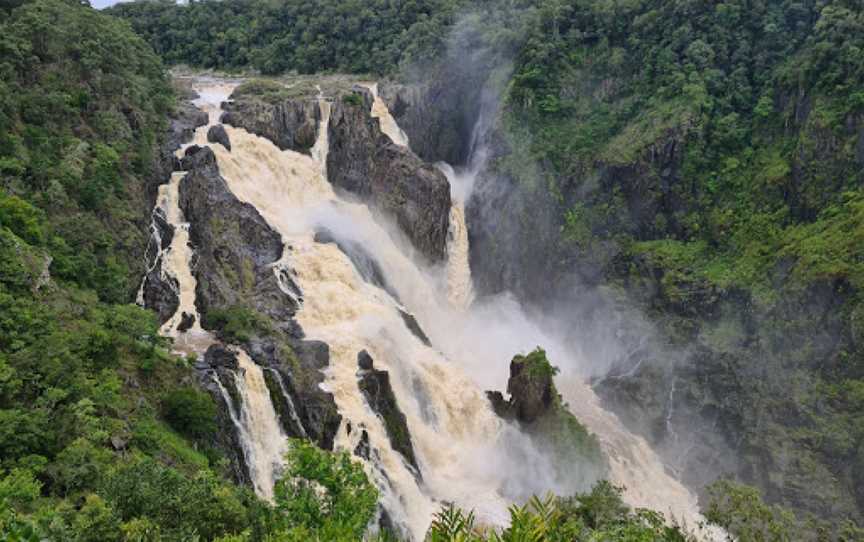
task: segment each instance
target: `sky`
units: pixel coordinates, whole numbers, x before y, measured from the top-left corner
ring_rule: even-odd
[[[90,0],[91,6],[97,9],[102,9],[109,6],[119,3],[120,0]]]

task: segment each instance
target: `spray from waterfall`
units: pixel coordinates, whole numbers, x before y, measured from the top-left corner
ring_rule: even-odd
[[[563,495],[587,489],[599,474],[573,464],[573,479],[560,480],[554,466],[517,427],[503,422],[492,413],[483,390],[505,388],[509,358],[542,344],[553,361],[567,368],[559,378],[559,388],[575,415],[596,434],[610,460],[612,482],[626,487],[625,498],[631,504],[661,509],[694,526],[700,518],[695,497],[670,475],[644,440],[627,432],[615,416],[603,409],[575,367],[586,364],[564,342],[546,332],[525,315],[517,303],[507,296],[471,303],[467,234],[452,231],[447,269],[426,269],[410,258],[410,250],[400,245],[384,217],[374,216],[367,206],[339,198],[326,180],[328,104],[323,100],[319,139],[310,156],[279,149],[269,141],[237,128],[225,127],[232,142],[232,152],[213,145],[220,171],[236,197],[255,206],[270,225],[281,234],[285,248],[284,262],[294,270],[304,298],[296,317],[308,337],[328,342],[332,359],[323,386],[332,393],[344,420],[336,438],[336,448],[353,451],[365,429],[372,449],[365,469],[382,493],[382,504],[413,539],[422,540],[433,514],[447,501],[475,511],[482,522],[501,525],[508,521],[507,505],[535,493],[555,492]],[[377,368],[389,371],[393,390],[405,414],[416,453],[420,476],[391,447],[381,419],[369,408],[358,388],[357,357],[359,350],[369,351]],[[322,229],[365,248],[380,267],[389,289],[368,283],[335,243],[315,243],[314,234]],[[442,164],[460,210],[476,171],[455,171]],[[399,310],[412,312],[433,344],[429,347],[406,327]],[[393,118],[379,110],[382,126]]]

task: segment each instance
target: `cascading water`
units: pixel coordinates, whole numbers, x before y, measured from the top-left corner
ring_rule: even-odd
[[[232,152],[213,144],[221,174],[236,197],[255,206],[269,224],[281,234],[285,248],[284,263],[294,269],[304,299],[296,317],[308,337],[329,343],[331,358],[324,385],[331,392],[344,419],[336,438],[336,447],[354,451],[364,428],[373,448],[365,467],[382,494],[382,504],[413,539],[421,541],[433,515],[445,501],[475,510],[480,521],[502,525],[508,520],[507,505],[532,493],[567,493],[588,487],[597,474],[575,464],[573,480],[557,480],[554,468],[525,435],[493,414],[482,390],[504,388],[511,355],[541,346],[563,367],[578,367],[580,362],[564,345],[529,320],[514,301],[505,297],[472,304],[463,206],[476,170],[458,172],[442,165],[450,180],[455,203],[447,269],[425,269],[412,260],[382,217],[373,215],[367,206],[339,198],[328,184],[325,171],[329,106],[322,98],[320,136],[310,156],[279,149],[269,141],[233,127],[225,127],[232,142]],[[670,475],[644,440],[628,433],[614,415],[603,410],[579,373],[566,369],[558,380],[560,390],[576,416],[597,435],[610,461],[612,482],[626,487],[625,498],[632,504],[660,509],[693,526],[700,518],[695,497]],[[417,474],[391,446],[381,419],[369,408],[358,388],[357,354],[367,349],[378,368],[389,371],[394,392],[407,419],[420,470]],[[364,280],[347,256],[333,243],[315,243],[314,234],[324,228],[340,239],[360,244],[376,260],[393,294]],[[427,346],[405,326],[400,309],[414,313],[434,347]],[[383,127],[394,121],[381,103],[375,114]],[[229,95],[214,92],[209,98],[219,103]],[[282,438],[273,428],[271,438]]]
[[[212,373],[238,434],[254,488],[258,495],[268,500],[272,499],[274,484],[280,471],[288,441],[279,423],[261,367],[254,363],[243,349],[237,348],[235,352],[239,369],[233,373],[234,383],[242,404],[239,413],[235,408],[232,400],[218,374]],[[176,279],[176,291],[179,301],[177,311],[161,326],[160,333],[173,339],[175,352],[179,354],[202,356],[210,346],[217,342],[216,338],[202,327],[195,302],[197,282],[191,268],[193,252],[189,242],[189,225],[185,220],[179,204],[179,188],[186,172],[174,172],[168,183],[159,187],[157,205],[170,225],[175,227],[171,245],[164,251],[160,250],[153,262],[162,264],[161,275]],[[201,87],[199,97],[193,103],[208,114],[209,123],[195,131],[192,144],[207,146],[207,130],[219,121],[221,98],[229,94],[236,84],[213,81]],[[192,325],[185,329],[180,328],[185,315],[194,318]],[[175,153],[180,159],[189,145],[184,145]],[[158,228],[154,227],[157,246],[162,245],[158,235]],[[143,302],[143,293],[139,293],[139,302]]]
[[[373,104],[371,112],[371,116],[379,120],[381,131],[391,139],[394,143],[405,147],[409,146],[408,138],[404,131],[400,128],[390,113],[385,103],[380,97],[378,93],[378,83],[368,83],[363,85],[369,89],[373,97]]]

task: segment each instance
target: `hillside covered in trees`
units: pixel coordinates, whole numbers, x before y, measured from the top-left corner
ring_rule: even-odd
[[[144,267],[150,211],[165,166],[160,152],[179,99],[163,64],[267,73],[345,72],[416,78],[416,66],[435,65],[434,77],[447,76],[449,30],[472,20],[470,41],[496,52],[482,70],[503,62],[509,67],[490,144],[489,178],[511,188],[501,200],[474,203],[472,245],[488,252],[471,263],[481,293],[509,290],[540,308],[569,297],[546,287],[551,283],[605,288],[614,302],[639,307],[656,326],[661,350],[622,358],[615,370],[631,376],[597,383],[606,401],[660,447],[673,445],[665,423],[672,407],[713,430],[680,465],[685,478],[701,485],[700,469],[742,480],[800,516],[761,502],[756,491],[725,481],[705,493],[706,516],[743,540],[859,540],[864,500],[864,298],[864,8],[853,1],[698,2],[553,0],[281,1],[134,2],[100,13],[80,3],[55,0],[0,4],[0,540],[357,540],[375,515],[376,490],[347,455],[331,454],[298,441],[291,449],[289,470],[271,506],[231,480],[227,463],[213,443],[215,405],[194,383],[192,361],[172,355],[152,313],[133,305]],[[590,494],[535,500],[511,511],[512,527],[500,539],[579,540],[685,540],[687,535],[653,512],[629,510],[613,487],[601,482]],[[430,540],[488,540],[466,511],[444,509],[430,530]],[[516,218],[494,233],[509,243],[494,243],[481,224],[491,211]]]
[[[479,70],[505,59],[513,68],[500,90],[504,106],[497,121],[490,170],[513,190],[497,203],[497,216],[519,217],[492,233],[482,230],[489,211],[476,202],[477,227],[472,238],[474,279],[486,293],[509,289],[539,307],[561,295],[547,281],[611,288],[613,302],[639,307],[659,330],[659,352],[617,360],[621,374],[638,365],[634,378],[597,384],[609,403],[660,446],[673,446],[663,426],[667,412],[674,407],[717,429],[724,452],[710,452],[712,436],[679,466],[700,485],[704,463],[761,487],[771,499],[825,517],[861,519],[864,455],[861,393],[864,362],[860,339],[862,232],[860,205],[864,167],[864,13],[855,1],[678,3],[655,0],[622,3],[567,0],[468,2],[327,3],[199,2],[187,7],[145,2],[119,6],[113,12],[128,19],[168,62],[226,69],[256,69],[264,73],[350,71],[414,77],[411,66],[443,58],[431,77],[445,77],[448,71],[446,30],[470,21],[470,40],[456,45],[483,45],[497,54]]]

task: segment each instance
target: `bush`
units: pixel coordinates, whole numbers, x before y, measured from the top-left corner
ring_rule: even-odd
[[[173,390],[162,396],[162,415],[172,428],[183,434],[195,439],[202,439],[214,434],[217,430],[216,421],[216,406],[212,398],[208,393],[192,387],[186,387]]]
[[[252,309],[242,305],[235,305],[223,309],[209,310],[205,316],[208,324],[219,329],[223,338],[229,342],[248,342],[253,335],[269,331],[270,327],[269,322],[261,315]]]
[[[375,512],[378,494],[366,476],[361,464],[354,461],[346,452],[332,453],[319,449],[309,441],[293,440],[287,457],[288,471],[276,485],[275,492],[276,504],[285,527],[290,530],[312,534],[311,539],[346,541],[360,540]]]

